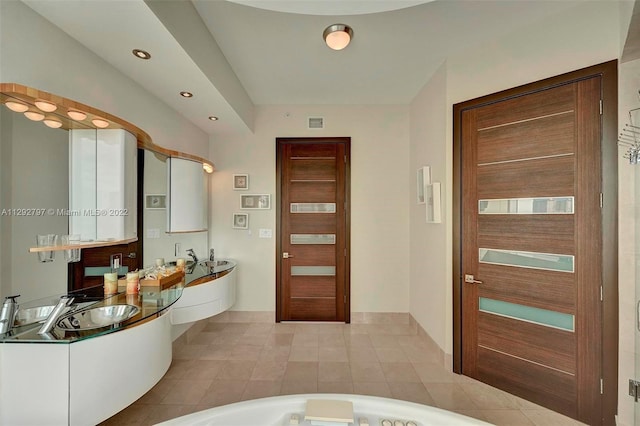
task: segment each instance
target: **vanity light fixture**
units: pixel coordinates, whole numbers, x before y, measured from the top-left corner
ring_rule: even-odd
[[[334,50],[341,50],[345,48],[350,42],[353,37],[354,33],[352,28],[347,25],[343,24],[334,24],[329,26],[324,30],[323,35],[324,40],[328,47]]]
[[[220,119],[216,116],[209,116],[208,119],[212,121],[217,121]]]
[[[29,108],[29,106],[20,102],[10,100],[5,103],[5,106],[12,111],[20,113],[27,111]]]
[[[44,119],[43,122],[45,125],[51,128],[58,128],[62,127],[62,122],[59,121],[54,119],[48,118],[49,119]]]
[[[74,110],[69,110],[67,113],[68,116],[73,119],[79,121],[85,120],[87,116],[86,113],[80,111]]]
[[[33,111],[27,111],[23,113],[29,120],[36,121],[41,121],[43,120],[45,116],[41,112]]]
[[[189,98],[193,97],[193,94],[190,92],[184,91],[182,91],[181,90],[180,95],[185,98]]]
[[[101,118],[95,118],[91,120],[94,125],[99,128],[104,128],[108,127],[110,123],[107,121]]]
[[[133,55],[140,59],[147,60],[151,58],[151,54],[149,52],[139,49],[133,49],[132,51]]]
[[[57,109],[57,105],[53,103],[47,101],[41,100],[37,100],[34,102],[36,107],[42,111],[47,112],[52,112],[56,110]]]
[[[203,163],[203,168],[205,172],[209,173],[209,174],[213,172],[213,167],[212,165],[207,163]]]

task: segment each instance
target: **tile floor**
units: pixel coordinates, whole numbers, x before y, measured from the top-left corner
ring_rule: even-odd
[[[352,393],[388,397],[426,404],[461,413],[499,425],[536,425],[545,426],[576,425],[580,423],[474,380],[446,371],[442,366],[441,356],[431,342],[417,333],[415,325],[403,324],[351,324],[227,322],[223,315],[199,324],[174,343],[173,363],[167,373],[157,385],[132,405],[106,421],[101,425],[149,425],[204,409],[249,399],[297,393]]]

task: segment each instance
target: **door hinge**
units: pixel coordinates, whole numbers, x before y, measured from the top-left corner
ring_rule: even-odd
[[[603,194],[601,191],[599,195],[600,199],[599,201],[600,203],[600,208],[603,208],[603,204],[604,202],[603,198]]]
[[[633,397],[635,402],[639,402],[638,401],[640,397],[640,381],[632,380],[634,379],[629,379],[629,395]]]
[[[602,99],[600,99],[599,104],[599,110],[601,116],[603,113],[603,103]]]

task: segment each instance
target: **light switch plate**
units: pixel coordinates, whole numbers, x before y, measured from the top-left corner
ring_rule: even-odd
[[[260,228],[259,231],[259,238],[272,238],[272,229],[268,229]]]

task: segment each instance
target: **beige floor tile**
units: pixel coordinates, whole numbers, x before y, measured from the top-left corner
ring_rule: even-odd
[[[559,426],[577,426],[584,425],[584,423],[578,421],[553,411],[545,409],[521,409],[520,411],[533,423],[537,426],[546,426],[550,425]]]
[[[318,382],[347,382],[352,380],[350,365],[348,362],[324,362],[320,361],[318,367]]]
[[[376,353],[377,357],[380,362],[404,362],[408,363],[409,361],[402,348],[397,348],[379,347],[374,349]]]
[[[374,348],[388,347],[389,348],[395,348],[399,347],[397,340],[397,336],[393,335],[375,334],[369,334],[370,339]]]
[[[260,361],[270,360],[277,361],[287,361],[289,358],[291,346],[274,346],[272,347],[268,346],[264,346],[259,358]]]
[[[266,334],[270,334],[274,326],[274,324],[253,323],[249,325],[249,326],[245,332],[245,335],[257,335],[261,336]]]
[[[293,333],[269,333],[265,341],[265,346],[291,346],[293,339]]]
[[[347,362],[349,359],[347,351],[345,346],[327,347],[320,345],[319,350],[318,357],[319,355],[319,361],[334,361]]]
[[[470,409],[460,409],[458,410],[450,410],[452,411],[461,414],[465,416],[484,421],[487,421],[485,416],[483,412],[483,410],[478,409],[474,410]],[[545,425],[548,426],[552,426],[550,425]]]
[[[380,363],[376,362],[369,362],[351,361],[350,365],[352,377],[353,382],[386,382],[386,379],[382,369]]]
[[[180,347],[180,348],[173,352],[173,359],[197,359],[200,357],[201,353],[207,346],[203,345],[184,345]]]
[[[174,379],[162,378],[155,386],[139,399],[136,402],[136,404],[159,404],[162,400],[167,394],[174,385],[178,379]]]
[[[351,347],[348,351],[348,355],[350,362],[379,362],[376,352],[373,347]]]
[[[318,334],[305,333],[296,331],[293,337],[292,342],[292,346],[297,346],[318,347]]]
[[[354,390],[354,394],[358,394],[391,398],[392,396],[388,383],[384,382],[374,382],[354,381],[353,384]]]
[[[152,425],[178,417],[179,417],[190,411],[183,405],[157,405],[149,409],[149,414],[142,424],[147,425]]]
[[[321,393],[349,394],[353,394],[353,384],[351,381],[337,382],[326,382],[318,381],[318,392]]]
[[[318,355],[319,350],[318,347],[296,346],[292,346],[290,351],[288,361],[298,361],[317,362],[319,358]]]
[[[251,377],[251,380],[276,381],[283,381],[284,375],[287,365],[287,361],[258,361],[254,367]]]
[[[428,405],[434,406],[435,402],[422,383],[390,382],[388,384],[393,398]]]
[[[216,379],[221,380],[243,380],[248,381],[251,376],[256,363],[256,361],[246,360],[239,361],[233,360],[229,360],[225,362],[216,378]]]
[[[455,383],[434,383],[426,385],[427,392],[430,394],[434,401],[436,406],[447,410],[460,409],[477,409],[483,407],[477,407],[459,385]]]
[[[182,378],[188,370],[191,365],[195,362],[195,360],[189,359],[184,360],[180,359],[173,359],[169,369],[163,378],[170,379],[178,379]]]
[[[352,324],[347,324],[343,329],[343,333],[345,336],[348,335],[364,335],[368,334],[368,328],[366,324],[358,324],[350,323]]]
[[[189,367],[187,372],[184,374],[183,379],[200,380],[214,379],[218,374],[224,365],[225,361],[215,360],[195,360]]]
[[[278,380],[277,381],[263,380],[250,380],[247,384],[245,388],[244,392],[242,396],[242,400],[247,400],[275,396],[279,395],[281,390],[282,382]]]
[[[291,361],[287,363],[287,365],[283,379],[285,382],[292,381],[299,382],[304,381],[317,382],[318,374],[318,362],[303,362]]]
[[[530,420],[519,410],[513,410],[505,409],[503,410],[483,410],[483,413],[489,423],[495,424],[497,426],[535,426],[535,424]]]
[[[368,334],[344,334],[345,345],[349,348],[357,347],[362,348],[374,348],[370,338]]]
[[[514,400],[508,397],[507,393],[483,383],[477,382],[479,383],[463,383],[459,385],[477,406],[483,409],[519,409]]]
[[[214,379],[209,388],[198,403],[199,406],[214,407],[240,401],[248,381],[249,380],[224,380]]]
[[[186,380],[180,379],[175,381],[173,385],[162,400],[160,404],[169,404],[194,405],[198,403],[210,387],[212,380]]]
[[[237,344],[233,346],[230,359],[237,360],[256,360],[259,358],[263,348],[262,346],[256,346],[241,344]]]
[[[218,332],[210,332],[202,331],[195,335],[189,342],[189,344],[198,345],[209,345],[214,344],[215,340],[219,337],[220,333]]]
[[[303,381],[283,381],[280,393],[281,395],[302,394],[310,393],[314,393],[318,392],[318,381],[305,380]]]
[[[128,426],[141,425],[150,414],[149,406],[147,405],[132,404],[117,414],[99,424],[101,426]]]
[[[418,376],[422,382],[426,384],[433,383],[456,383],[455,373],[450,372],[444,369],[440,364],[434,363],[412,363],[413,366]]]
[[[275,323],[271,329],[271,333],[274,333],[279,334],[277,333],[291,334],[295,333],[296,327],[297,329],[297,324],[287,323]]]
[[[320,347],[340,347],[345,348],[345,341],[343,333],[325,333],[323,334],[318,334],[318,343]]]
[[[205,326],[202,331],[203,332],[223,332],[226,327],[227,323],[215,322],[210,322],[205,325]]]
[[[233,333],[241,335],[245,333],[249,328],[251,324],[246,322],[229,322],[223,330],[223,333]]]
[[[221,345],[232,346],[236,344],[240,339],[242,335],[242,333],[224,333],[224,332],[219,334],[214,342],[214,345]]]
[[[426,350],[419,348],[411,346],[406,346],[401,348],[409,361],[414,363],[423,362],[431,362],[436,363],[443,364],[442,354],[436,351]]]
[[[200,352],[200,359],[205,360],[229,360],[233,359],[232,352],[233,354],[233,346],[213,344],[206,347]]]
[[[236,345],[264,346],[270,334],[268,333],[259,335],[257,334],[245,334],[239,337],[240,338],[236,341]]]
[[[381,362],[380,364],[387,382],[405,382],[420,383],[421,381],[411,363],[397,362]]]

